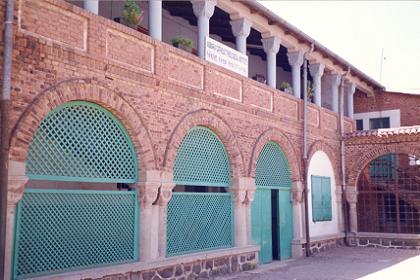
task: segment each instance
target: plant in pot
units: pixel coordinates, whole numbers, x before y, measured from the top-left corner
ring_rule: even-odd
[[[315,102],[313,101],[314,95],[314,90],[312,82],[309,79],[307,82],[307,97],[310,102]]]
[[[279,89],[282,91],[284,91],[286,93],[292,93],[292,89],[291,85],[287,82],[283,81],[280,85]]]
[[[138,5],[134,0],[126,0],[124,6],[123,12],[122,21],[123,24],[134,29],[137,29],[141,21],[143,16],[143,12]]]
[[[180,37],[175,37],[171,39],[171,41],[172,45],[177,48],[182,49],[188,52],[192,52],[193,46],[193,42],[191,39]]]

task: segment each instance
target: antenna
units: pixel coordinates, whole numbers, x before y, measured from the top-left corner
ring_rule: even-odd
[[[387,58],[385,57],[384,56],[384,48],[382,48],[381,60],[380,67],[379,82],[381,82],[382,75],[383,63],[383,61]]]

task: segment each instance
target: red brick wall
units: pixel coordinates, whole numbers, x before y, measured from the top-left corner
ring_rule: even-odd
[[[373,97],[369,97],[362,93],[357,92],[354,97],[355,113],[362,113],[376,111],[382,111],[387,110],[400,109],[401,117],[401,126],[405,126],[420,125],[420,95],[405,94],[401,93],[391,92],[382,92],[376,93]]]
[[[204,125],[214,130],[223,141],[228,151],[232,165],[232,175],[247,176],[253,173],[256,156],[262,145],[262,141],[277,140],[287,155],[292,171],[292,176],[295,180],[301,177],[300,171],[303,139],[302,102],[298,99],[254,81],[203,61],[194,56],[163,43],[154,41],[149,37],[119,24],[92,14],[60,0],[36,1],[20,0],[16,6],[16,15],[21,14],[20,27],[15,20],[15,39],[12,88],[13,108],[11,119],[12,140],[10,157],[14,160],[25,161],[28,146],[36,127],[49,111],[60,104],[72,100],[87,100],[98,103],[107,108],[126,126],[138,152],[140,169],[170,169],[177,146],[185,132],[194,125]],[[309,145],[318,142],[313,147],[326,150],[334,167],[338,169],[338,115],[330,111],[310,104],[309,119]],[[352,122],[347,118],[345,123],[347,131],[352,130]]]

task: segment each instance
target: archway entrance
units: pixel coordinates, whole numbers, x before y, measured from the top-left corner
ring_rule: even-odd
[[[292,225],[292,207],[290,199],[291,182],[289,166],[285,156],[279,145],[274,142],[270,141],[263,148],[257,160],[256,173],[256,183],[257,189],[254,201],[252,205],[252,234],[253,242],[261,246],[260,257],[260,263],[267,263],[276,260],[291,258]]]
[[[404,154],[386,154],[371,161],[363,170],[360,175],[357,183],[358,191],[358,202],[357,206],[358,228],[358,232],[380,232],[387,233],[420,234],[420,158],[414,155]]]

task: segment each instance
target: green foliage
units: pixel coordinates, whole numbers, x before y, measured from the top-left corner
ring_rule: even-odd
[[[280,90],[285,91],[291,91],[292,89],[291,85],[287,82],[283,81],[280,85]]]
[[[171,39],[171,43],[176,47],[181,46],[188,48],[193,48],[193,42],[192,40],[188,38],[179,37],[175,37]]]
[[[136,28],[140,23],[142,19],[143,13],[137,3],[133,0],[126,0],[125,5],[124,3],[123,17],[125,24],[132,27]]]

